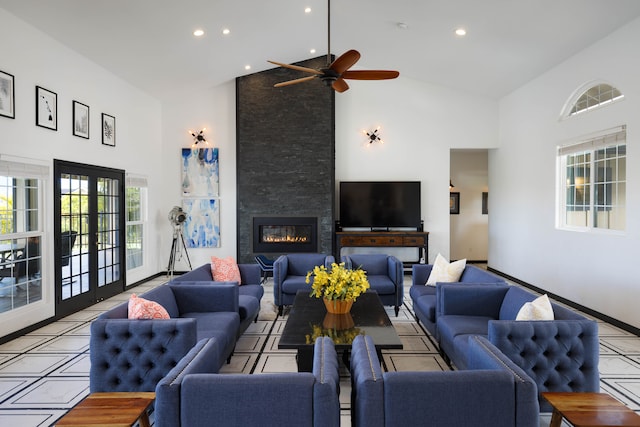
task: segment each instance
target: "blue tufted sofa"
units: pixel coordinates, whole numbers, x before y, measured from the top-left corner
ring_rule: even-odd
[[[264,293],[264,289],[261,284],[261,271],[258,264],[238,264],[241,276],[241,282],[238,291],[239,296],[238,300],[240,320],[240,324],[238,336],[242,335],[252,322],[256,321],[260,310],[260,302]],[[205,264],[195,269],[175,278],[169,283],[174,284],[205,284],[219,284],[225,282],[217,282],[213,280],[211,269],[211,264]]]
[[[332,255],[328,255],[317,253],[296,253],[292,254],[282,255],[274,261],[274,303],[279,309],[281,315],[284,306],[293,304],[297,290],[310,290],[310,285],[306,283],[306,274],[316,266],[324,265],[325,267],[330,268],[335,259]]]
[[[536,384],[521,369],[508,359],[493,345],[481,337],[474,338],[469,347],[470,370],[438,372],[382,372],[373,341],[370,336],[358,336],[353,340],[351,356],[351,376],[352,380],[351,401],[352,425],[356,427],[453,426],[476,427],[539,427],[539,413]]]
[[[524,303],[534,300],[538,296],[517,286],[502,287],[479,285],[458,286],[449,284],[438,284],[438,315],[437,328],[441,348],[459,370],[468,368],[468,357],[470,346],[469,337],[478,335],[486,338],[536,382],[539,392],[553,391],[558,392],[597,392],[599,388],[599,373],[598,369],[599,349],[598,330],[596,322],[553,302],[554,320],[544,321],[515,321],[517,314]],[[550,411],[551,407],[544,401],[540,399],[541,407]]]
[[[414,311],[419,321],[422,322],[431,335],[437,339],[437,334],[436,321],[437,317],[436,308],[436,286],[424,286],[431,273],[433,265],[429,264],[414,264],[412,268],[412,285],[410,289],[410,295],[412,299]],[[467,265],[464,270],[457,284],[478,284],[507,285],[506,281],[498,276],[472,265]]]
[[[402,306],[404,294],[403,275],[404,275],[402,262],[396,257],[383,254],[354,254],[342,256],[342,260],[345,264],[345,267],[350,269],[359,268],[366,271],[368,280],[370,284],[370,289],[377,292],[381,300],[383,305],[394,306],[396,316],[398,316],[400,306]]]
[[[314,347],[313,373],[286,373],[251,375],[237,374],[216,374],[216,368],[209,361],[215,357],[215,341],[202,341],[187,354],[184,359],[159,382],[156,388],[155,427],[197,427],[217,424],[229,427],[294,425],[303,427],[307,426],[338,427],[340,423],[339,382],[338,360],[332,340],[326,336],[316,339]]]
[[[172,319],[154,320],[142,320],[128,319],[128,306],[125,302],[101,314],[91,325],[90,348],[90,392],[121,391],[154,391],[157,383],[203,338],[215,339],[214,351],[210,352],[211,360],[217,371],[233,352],[240,322],[238,311],[238,286],[231,284],[215,286],[189,285],[172,285],[164,284],[139,296],[157,302],[167,310]]]

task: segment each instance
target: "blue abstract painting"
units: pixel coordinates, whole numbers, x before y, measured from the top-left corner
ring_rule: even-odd
[[[217,199],[183,199],[183,209],[187,214],[187,218],[184,223],[184,228],[183,232],[185,239],[185,244],[187,248],[205,248],[220,247],[220,201]]]
[[[219,167],[218,148],[182,148],[182,193],[184,197],[219,197]]]

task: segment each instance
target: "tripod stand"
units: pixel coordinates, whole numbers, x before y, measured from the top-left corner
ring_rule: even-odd
[[[182,256],[182,252],[179,245],[181,243],[184,250],[190,270],[192,269],[191,263],[189,257],[186,247],[183,233],[182,224],[174,224],[173,239],[169,261],[167,269],[167,276],[172,277],[174,272],[176,259],[180,260]]]

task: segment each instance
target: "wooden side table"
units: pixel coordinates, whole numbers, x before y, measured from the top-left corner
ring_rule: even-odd
[[[140,427],[150,427],[147,410],[155,399],[155,392],[108,392],[104,393],[92,393],[80,402],[58,421],[54,426],[84,426],[121,427],[131,427],[140,419]]]
[[[556,392],[541,392],[542,397],[552,405],[553,410],[550,427],[560,427],[563,417],[575,427],[585,427],[640,426],[640,416],[623,404],[608,394],[600,393]]]

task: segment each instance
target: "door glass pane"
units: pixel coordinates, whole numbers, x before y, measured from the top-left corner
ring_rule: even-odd
[[[66,174],[61,174],[60,180],[61,232],[60,240],[61,252],[62,298],[64,300],[89,291],[89,180],[87,176]]]
[[[119,180],[108,178],[98,178],[97,184],[98,206],[98,286],[101,287],[114,282],[120,279],[120,258],[119,256],[121,243],[118,238],[119,214]]]

